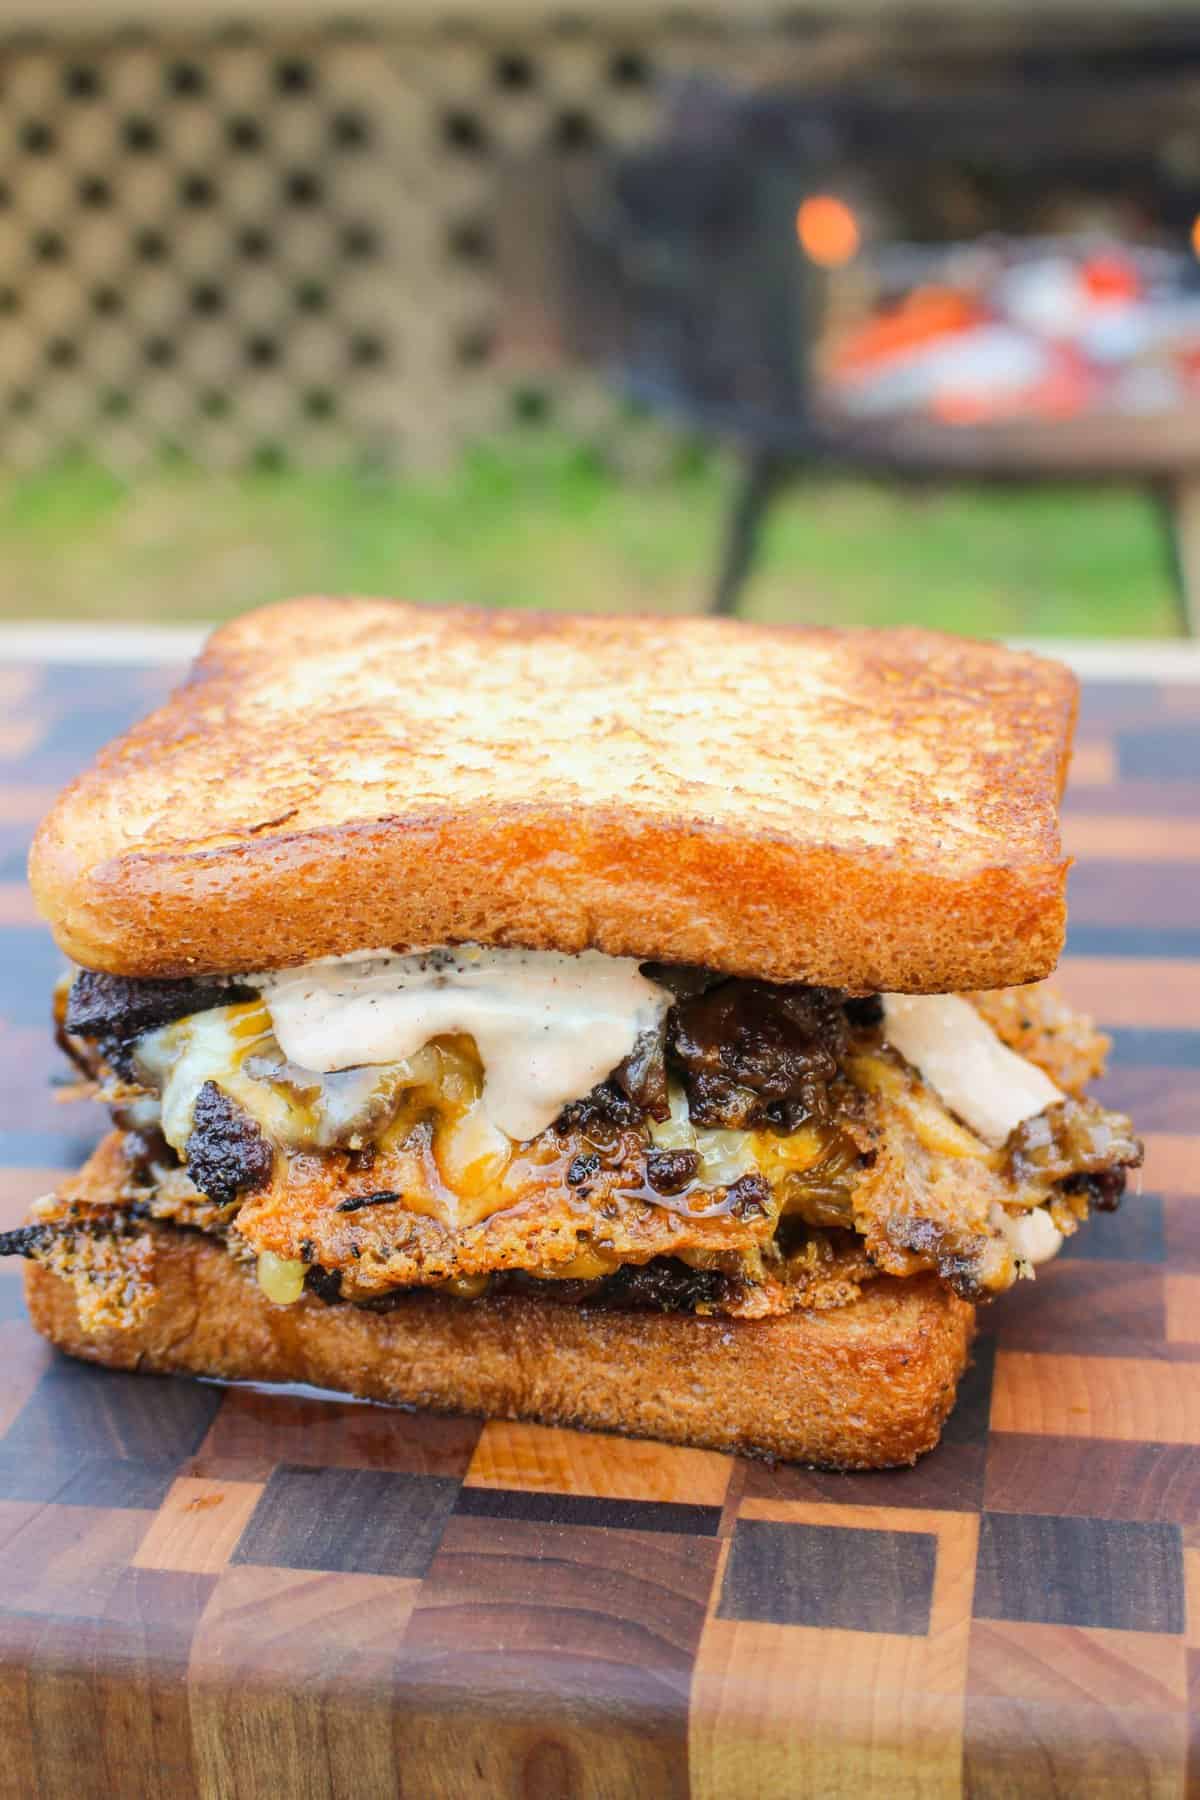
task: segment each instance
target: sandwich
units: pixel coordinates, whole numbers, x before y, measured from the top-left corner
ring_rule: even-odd
[[[119,1368],[310,1384],[381,1401],[578,1426],[852,1469],[909,1463],[936,1442],[969,1355],[976,1307],[1039,1268],[1096,1210],[1112,1210],[1143,1153],[1129,1122],[1087,1096],[1107,1043],[1044,985],[1064,942],[1066,871],[1057,822],[1077,699],[1068,670],[1030,655],[926,632],[776,629],[724,621],[495,615],[364,600],[301,599],[246,615],[215,633],[183,686],[68,787],[38,831],[29,866],[35,898],[74,969],[55,996],[57,1034],[85,1093],[111,1108],[112,1129],[88,1162],[0,1243],[24,1258],[32,1322],[66,1352]]]

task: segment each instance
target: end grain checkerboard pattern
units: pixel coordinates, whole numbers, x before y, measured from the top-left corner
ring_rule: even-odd
[[[1149,1140],[1144,1193],[1076,1239],[1057,1263],[990,1311],[942,1447],[911,1472],[842,1477],[617,1439],[93,1370],[57,1357],[25,1325],[16,1265],[0,1268],[0,1713],[6,1730],[0,1794],[303,1795],[827,1795],[1185,1795],[1200,1786],[1200,1742],[1189,1765],[1189,1694],[1200,1678],[1200,690],[1127,685],[1087,690],[1067,818],[1076,864],[1063,988],[1115,1034],[1106,1099],[1135,1113]],[[97,1110],[54,1105],[47,996],[59,962],[22,885],[30,829],[59,782],[168,685],[163,670],[0,667],[1,1220],[9,1226],[100,1134]]]

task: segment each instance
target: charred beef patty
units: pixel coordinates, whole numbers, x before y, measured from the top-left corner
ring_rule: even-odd
[[[897,1060],[884,1041],[879,997],[725,977],[704,970],[646,965],[645,973],[675,996],[659,1030],[642,1032],[624,1061],[589,1093],[569,1103],[539,1141],[512,1147],[522,1175],[476,1219],[432,1216],[428,1199],[448,1177],[434,1154],[437,1119],[393,1099],[371,1100],[371,1135],[323,1150],[286,1147],[211,1077],[196,1092],[182,1174],[166,1175],[174,1155],[154,1124],[126,1134],[129,1183],[141,1195],[128,1215],[219,1232],[238,1254],[291,1262],[307,1291],[326,1301],[378,1305],[415,1287],[443,1287],[463,1298],[500,1284],[532,1282],[564,1301],[741,1312],[748,1294],[755,1305],[787,1306],[780,1283],[813,1294],[814,1269],[780,1250],[798,1232],[814,1246],[830,1231],[857,1246],[850,1280],[932,1266],[965,1297],[978,1298],[1020,1273],[1022,1250],[1000,1239],[995,1209],[1046,1207],[1061,1238],[1086,1217],[1090,1205],[1113,1207],[1141,1153],[1126,1121],[1077,1096],[1022,1124],[999,1152],[974,1142],[981,1161],[946,1143],[917,1071],[904,1076],[914,1107],[896,1106],[860,1066],[894,1081]],[[130,1092],[155,1097],[135,1048],[143,1035],[219,1008],[216,1019],[252,1009],[253,991],[226,982],[136,981],[82,972],[59,1011],[71,1052],[109,1085],[120,1125]],[[303,1101],[314,1077],[256,1049],[248,1072],[264,1068]],[[2,1248],[44,1256],[49,1217],[37,1236]],[[1036,1051],[1037,999],[1020,1008],[1021,1027]],[[1059,1008],[1055,1032],[1070,1035],[1072,1015]],[[822,1278],[821,1293],[839,1292],[837,1280]]]
[[[260,1189],[271,1179],[273,1151],[257,1124],[210,1079],[201,1086],[195,1102],[192,1130],[186,1145],[186,1166],[195,1185],[215,1203],[223,1207],[236,1201],[242,1194]]]
[[[710,971],[646,965],[647,973],[680,994],[659,1030],[643,1032],[631,1052],[606,1080],[565,1108],[555,1126],[563,1131],[602,1122],[625,1129],[668,1118],[670,1081],[677,1081],[686,1093],[691,1121],[703,1127],[731,1130],[758,1128],[790,1133],[808,1120],[828,1117],[828,1089],[851,1038],[850,1012],[861,1029],[873,1029],[881,1016],[877,1006],[832,989],[788,986],[722,977]],[[234,983],[136,980],[81,970],[71,986],[60,1024],[70,1053],[90,1077],[102,1076],[104,1064],[125,1081],[138,1080],[132,1051],[140,1036],[187,1016],[254,998],[252,990]],[[258,1185],[256,1148],[246,1135],[244,1179],[223,1160],[222,1184],[236,1181],[239,1192]]]
[[[822,987],[787,987],[758,981],[732,980],[675,1003],[666,1022],[666,1053],[669,1064],[681,1072],[694,1124],[731,1130],[765,1126],[789,1133],[809,1119],[827,1116],[828,1090],[851,1038],[843,993]]]
[[[686,990],[676,1000],[658,1033],[644,1033],[628,1058],[588,1095],[568,1105],[559,1122],[563,1128],[602,1119],[621,1127],[639,1125],[648,1117],[660,1122],[669,1115],[669,1081],[677,1080],[686,1094],[691,1122],[702,1127],[735,1130],[765,1128],[787,1133],[809,1120],[828,1117],[828,1090],[851,1039],[850,1008],[863,1018],[863,1002],[833,989],[789,986],[717,976],[710,971],[671,971],[670,976]],[[867,1007],[865,1029],[877,1026],[883,1014],[877,1007],[873,1019]],[[646,966],[660,980],[657,965]]]
[[[717,1310],[735,1286],[735,1279],[718,1269],[695,1269],[676,1257],[657,1257],[644,1264],[623,1266],[611,1275],[592,1281],[541,1279],[520,1271],[502,1273],[481,1283],[477,1292],[450,1293],[466,1305],[486,1295],[517,1293],[559,1304],[602,1308],[606,1310],[684,1312]],[[333,1302],[339,1297],[340,1281],[334,1283],[328,1278],[339,1273],[310,1268],[305,1286],[320,1298]],[[402,1307],[408,1297],[426,1290],[407,1286],[363,1305],[365,1310],[386,1312]]]
[[[135,1041],[149,1031],[192,1014],[254,997],[252,990],[233,983],[175,979],[133,979],[82,969],[71,984],[61,1025],[62,1034],[95,1046],[105,1062],[126,1080],[135,1077],[130,1055]]]

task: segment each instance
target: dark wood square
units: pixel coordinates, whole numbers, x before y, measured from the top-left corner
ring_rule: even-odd
[[[991,1319],[983,1312],[978,1321],[978,1333],[971,1346],[969,1367],[960,1382],[955,1406],[945,1424],[942,1436],[942,1444],[982,1446],[987,1443],[995,1371],[996,1341]]]
[[[27,1317],[26,1312],[20,1266],[14,1268],[10,1262],[7,1269],[0,1265],[0,1324],[22,1321]]]
[[[996,1306],[996,1340],[1006,1350],[1036,1350],[1076,1352],[1081,1342],[1087,1342],[1091,1354],[1099,1353],[1102,1344],[1110,1355],[1134,1355],[1140,1347],[1162,1345],[1166,1340],[1164,1265],[1095,1260],[1056,1261],[1038,1269],[1035,1281],[1019,1282],[1003,1296],[1003,1307]],[[1084,1229],[1097,1230],[1094,1222]]]
[[[91,1458],[129,1460],[156,1464],[177,1463],[197,1449],[207,1432],[224,1398],[220,1387],[179,1378],[133,1374],[98,1368],[56,1354],[33,1394],[3,1437],[4,1459],[63,1459],[80,1464]]]
[[[179,1469],[174,1461],[75,1456],[61,1450],[31,1455],[24,1449],[10,1449],[6,1440],[0,1440],[0,1499],[19,1501],[41,1501],[109,1507],[158,1508]]]
[[[1200,1069],[1189,1067],[1123,1067],[1117,1063],[1107,1075],[1091,1085],[1090,1091],[1101,1104],[1134,1118],[1142,1134],[1168,1131],[1187,1133],[1200,1112]]]
[[[522,1520],[530,1523],[716,1537],[723,1509],[711,1506],[477,1487],[465,1487],[460,1494],[455,1509],[458,1514],[484,1518]]]
[[[65,780],[90,760],[102,746],[129,728],[144,708],[133,696],[111,699],[112,689],[97,680],[92,670],[93,685],[88,690],[86,673],[68,708],[59,709],[49,718],[38,749],[38,769],[53,770],[52,779]]]
[[[274,1471],[230,1559],[232,1563],[351,1573],[420,1577],[427,1571],[460,1488],[457,1480],[354,1468],[312,1468],[284,1465]]]
[[[1116,1214],[1103,1215],[1099,1229],[1083,1228],[1066,1242],[1058,1258],[1061,1263],[1084,1261],[1156,1264],[1166,1261],[1166,1237],[1163,1199],[1160,1194],[1128,1192]]]
[[[1068,927],[1066,954],[1072,956],[1185,960],[1200,960],[1200,928],[1181,926],[1161,926],[1139,923],[1105,925],[1075,920]]]
[[[976,1512],[982,1508],[987,1451],[985,1442],[955,1441],[943,1437],[943,1442],[897,1480],[897,1470],[834,1472],[793,1465],[754,1461],[745,1470],[743,1492],[747,1498],[879,1508],[885,1526],[887,1509]]]
[[[1169,1523],[1117,1521],[1091,1517],[988,1513],[982,1517],[974,1607],[974,1617],[1182,1634],[1185,1616],[1182,1547],[1179,1527]]]
[[[1082,922],[1120,924],[1136,918],[1161,924],[1189,926],[1195,923],[1194,871],[1181,852],[1178,859],[1133,860],[1101,855],[1088,856],[1077,863],[1070,873],[1069,898],[1071,909]]]
[[[1200,767],[1200,729],[1179,722],[1169,726],[1128,729],[1117,732],[1116,745],[1119,775],[1122,780],[1194,780]]]
[[[934,1534],[742,1519],[735,1527],[718,1610],[721,1618],[919,1636],[928,1633],[938,1544]]]
[[[1150,1069],[1161,1071],[1166,1069],[1193,1070],[1200,1068],[1200,1031],[1183,1027],[1116,1027],[1109,1034],[1112,1040],[1111,1061],[1120,1072]]]

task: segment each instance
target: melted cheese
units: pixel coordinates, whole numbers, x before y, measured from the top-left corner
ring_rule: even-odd
[[[939,1096],[948,1109],[989,1145],[1000,1146],[1018,1124],[1060,1102],[1065,1096],[1041,1070],[1006,1047],[970,1003],[955,995],[883,995],[885,1036]]]
[[[765,1134],[752,1134],[748,1131],[695,1127],[691,1121],[686,1092],[673,1082],[670,1088],[670,1115],[665,1121],[647,1120],[650,1139],[655,1148],[666,1150],[696,1150],[700,1159],[700,1179],[705,1185],[716,1186],[730,1185],[759,1167],[755,1152],[757,1145]]]
[[[358,953],[250,979],[261,990],[280,1047],[291,1062],[318,1073],[402,1062],[435,1038],[462,1034],[473,1038],[485,1070],[483,1105],[490,1122],[516,1141],[529,1140],[548,1127],[567,1103],[586,1094],[628,1056],[641,1032],[658,1027],[672,1001],[669,993],[643,976],[637,962],[589,951],[577,954],[469,947],[399,955],[386,951]]]
[[[141,1074],[162,1097],[147,1103],[168,1142],[182,1155],[192,1128],[196,1099],[204,1083],[211,1080],[242,1108],[274,1144],[299,1150],[356,1149],[375,1141],[399,1119],[401,1132],[408,1128],[403,1103],[410,1093],[462,1130],[455,1152],[457,1170],[478,1164],[487,1151],[494,1160],[512,1149],[509,1141],[479,1117],[480,1078],[469,1048],[447,1041],[424,1046],[413,1056],[391,1065],[355,1067],[324,1074],[303,1070],[282,1058],[265,1006],[257,1002],[205,1010],[142,1036],[136,1054]]]
[[[267,1298],[277,1305],[288,1306],[299,1300],[304,1290],[306,1268],[300,1260],[283,1258],[268,1250],[259,1253],[257,1261],[257,1279],[260,1287]]]
[[[142,1036],[137,1045],[137,1059],[142,1071],[161,1092],[161,1128],[168,1143],[181,1155],[191,1132],[196,1098],[205,1082],[212,1080],[234,1099],[247,1105],[253,1117],[274,1137],[280,1137],[285,1121],[279,1097],[259,1084],[246,1082],[240,1075],[244,1058],[269,1041],[270,1023],[262,1007],[239,1005],[212,1009],[192,1015]]]

